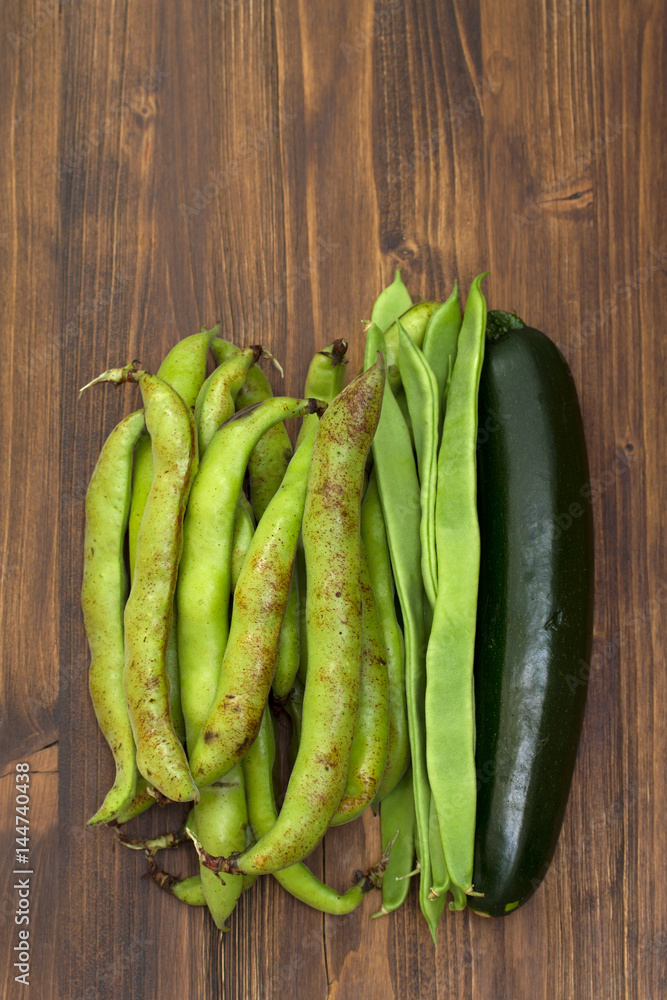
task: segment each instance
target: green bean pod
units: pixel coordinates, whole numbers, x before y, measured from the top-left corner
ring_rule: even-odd
[[[304,697],[302,730],[298,754],[276,824],[254,845],[238,857],[216,860],[216,870],[251,874],[270,872],[285,868],[308,855],[325,833],[345,788],[358,707],[361,645],[360,531],[359,522],[365,462],[380,414],[385,377],[384,360],[380,355],[374,366],[357,378],[330,404],[319,424],[310,468],[302,528],[308,577],[307,612],[309,666]]]
[[[280,486],[257,526],[235,590],[231,624],[215,698],[190,757],[191,772],[200,787],[222,778],[240,759],[255,739],[275,669],[277,647],[290,589],[292,569],[303,513],[307,480],[317,429],[314,425],[296,451]]]
[[[420,906],[434,936],[436,924],[428,895],[431,885],[431,872],[428,842],[430,793],[426,763],[424,714],[425,682],[425,638],[424,599],[421,569],[420,520],[420,489],[410,436],[389,384],[385,388],[381,416],[373,444],[373,457],[391,557],[392,567],[402,614],[405,640],[405,679],[409,737],[411,751],[416,822],[416,845],[420,867]],[[385,345],[384,338],[378,328],[373,325],[367,330],[365,364],[369,365],[378,350],[382,351]]]
[[[309,366],[304,387],[304,395],[321,399],[329,404],[343,390],[345,379],[345,367],[347,363],[346,355],[348,348],[348,342],[344,339],[337,339],[323,350],[315,354]],[[317,417],[306,417],[303,422],[297,438],[297,446],[301,441],[317,421]]]
[[[195,906],[205,906],[207,902],[200,875],[191,876],[183,879],[178,878],[159,868],[151,857],[149,864],[147,875],[162,889],[188,905]]]
[[[210,344],[219,326],[211,330],[185,337],[169,351],[158,370],[158,376],[170,385],[189,407],[194,407],[198,392],[205,378],[207,355]],[[146,432],[140,437],[135,450],[128,535],[131,578],[134,574],[138,532],[153,478],[153,462],[150,436]],[[185,738],[185,726],[181,704],[177,641],[176,608],[172,613],[172,625],[166,650],[166,667],[169,684],[170,713],[175,732],[182,743]]]
[[[260,519],[282,480],[292,453],[291,443],[282,422],[269,429],[253,451],[249,463],[249,473],[253,508],[256,518]],[[298,667],[299,659],[299,638],[298,584],[294,584],[290,592],[290,596],[281,631],[276,661],[275,682],[276,698],[284,698],[289,691]],[[271,397],[272,392],[266,376],[259,368],[252,368],[248,373],[246,382],[237,398],[237,409]],[[237,357],[238,348],[222,339],[213,342],[213,351],[219,362]],[[328,401],[326,396],[311,391],[307,396]],[[297,573],[293,570],[293,581]]]
[[[236,398],[250,367],[261,354],[261,347],[252,347],[235,355],[217,367],[201,388],[195,406],[195,421],[198,435],[200,459],[205,451],[215,431],[234,414]],[[231,560],[231,578],[232,592],[235,587],[255,529],[254,515],[250,503],[241,491],[235,516]]]
[[[213,854],[243,849],[246,842],[242,834],[248,822],[243,775],[240,768],[234,768],[222,782],[217,782],[200,792],[200,800],[193,812],[192,827],[198,837],[203,848]],[[238,876],[230,876],[223,885],[200,861],[200,882],[202,899],[207,902],[216,924],[220,929],[225,929],[225,922],[233,910],[240,893],[246,889],[245,878],[240,881]],[[232,590],[236,587],[254,532],[254,520],[249,502],[241,495],[236,509],[231,567]]]
[[[399,317],[402,325],[417,347],[421,349],[428,323],[431,317],[440,304],[436,302],[420,302],[410,308]],[[387,380],[393,391],[401,390],[401,379],[399,365],[399,332],[398,321],[394,321],[384,333],[387,356]]]
[[[362,600],[362,643],[359,705],[345,789],[330,826],[338,826],[357,818],[372,801],[377,791],[386,764],[389,727],[389,684],[387,668],[387,655],[370,577],[366,552],[362,542],[361,548],[360,577]]]
[[[255,837],[259,839],[269,832],[276,823],[277,815],[273,783],[273,772],[276,753],[276,746],[274,726],[267,706],[264,711],[258,736],[243,760],[249,820]],[[317,878],[302,861],[272,873],[280,885],[294,897],[321,911],[331,914],[346,914],[357,908],[364,895],[372,886],[369,880],[357,872],[358,881],[344,893],[340,894]]]
[[[200,874],[181,879],[177,878],[162,870],[150,859],[148,875],[163,889],[187,905],[196,906],[206,906],[207,902]],[[255,882],[254,878],[243,877],[243,893]]]
[[[297,677],[287,700],[283,706],[290,719],[291,725],[291,731],[289,751],[290,766],[293,767],[297,756],[301,733],[303,710],[303,706],[304,686],[299,677]]]
[[[437,509],[436,513],[439,586],[426,658],[427,681],[425,705],[426,752],[430,782],[439,822],[444,854],[451,883],[465,894],[471,892],[476,806],[476,778],[474,748],[473,667],[479,575],[480,546],[477,507],[476,455],[479,383],[484,352],[486,320],[486,304],[480,285],[483,275],[475,279],[470,290],[459,337],[457,358],[452,376],[438,462]]]
[[[200,800],[194,811],[194,828],[202,849],[215,856],[243,850],[246,844],[246,831],[248,820],[243,772],[241,766],[236,766],[221,780],[200,791]],[[224,882],[200,861],[200,876],[205,897],[216,926],[222,930],[226,930],[226,922],[233,911],[244,887],[242,875],[228,875]]]
[[[116,816],[114,822],[119,825],[125,824],[132,819],[146,811],[156,804],[156,798],[148,791],[149,785],[144,776],[138,773],[137,777],[135,794],[131,802],[121,811]]]
[[[299,636],[299,661],[297,671],[298,677],[302,686],[306,683],[308,660],[308,655],[306,621],[306,608],[307,586],[305,554],[304,555],[302,540],[300,540],[297,550],[294,570],[297,590],[297,601]]]
[[[424,356],[408,335],[399,320],[399,367],[413,430],[420,484],[421,519],[420,526],[422,575],[427,596],[432,608],[435,603],[438,584],[438,577],[435,532],[435,517],[439,412],[438,389],[437,381]]]
[[[108,822],[128,807],[134,797],[137,777],[134,741],[122,684],[124,656],[123,611],[129,588],[123,555],[123,548],[129,512],[133,448],[145,426],[144,411],[137,411],[123,418],[106,440],[91,478],[86,497],[86,522],[84,544],[84,565],[81,598],[85,628],[91,652],[89,691],[100,728],[113,754],[116,771],[114,782],[100,808],[88,822],[92,825]]]
[[[389,858],[382,885],[382,905],[380,910],[371,916],[379,917],[397,909],[404,903],[409,891],[411,875],[415,874],[414,868],[415,850],[415,812],[411,769],[408,769],[396,786],[383,799],[380,807],[382,848],[386,852],[391,844]]]
[[[248,470],[250,482],[250,498],[256,520],[260,519],[281,482],[292,454],[292,446],[284,424],[280,423],[272,426],[258,442],[248,462]],[[244,384],[237,396],[236,407],[239,410],[273,397],[273,393],[267,378],[257,365],[249,370]],[[239,348],[217,337],[211,345],[218,364],[239,352]]]
[[[304,395],[312,395],[329,403],[342,391],[345,380],[346,355],[349,343],[344,339],[337,339],[323,350],[315,354],[310,363],[305,382]],[[300,538],[294,570],[297,620],[299,635],[299,656],[297,668],[302,684],[305,684],[307,669],[307,635],[305,610],[306,606],[306,570],[303,542]],[[314,418],[305,418],[297,439],[297,445],[306,433]],[[280,654],[276,673],[279,678],[283,672],[280,665]],[[287,685],[283,681],[282,688]]]
[[[298,582],[296,578],[296,561],[293,565],[287,606],[281,628],[276,659],[275,671],[272,684],[273,693],[277,702],[282,703],[287,699],[293,687],[298,670],[300,653],[299,614],[299,597]]]
[[[387,758],[381,781],[375,796],[375,803],[380,802],[397,784],[408,766],[409,756],[408,728],[406,711],[404,666],[405,656],[403,637],[396,615],[393,577],[385,527],[375,470],[371,475],[362,506],[361,517],[361,536],[368,558],[369,571],[386,652],[389,687],[389,728]]]
[[[152,441],[154,476],[138,535],[134,577],[124,614],[125,651],[123,685],[135,742],[137,768],[156,790],[172,801],[185,801],[197,798],[198,794],[171,719],[165,657],[172,616],[173,600],[182,542],[183,516],[192,478],[196,449],[196,436],[192,412],[177,393],[162,379],[128,365],[124,368],[107,371],[92,382],[134,382],[139,385],[144,403],[146,424]]]
[[[236,586],[255,531],[255,525],[253,513],[249,503],[243,494],[240,495],[235,514],[231,558],[231,588],[233,593]]]
[[[158,377],[169,384],[190,408],[194,407],[201,386],[205,378],[208,349],[219,327],[183,338],[167,354],[158,370]],[[136,554],[136,542],[146,502],[153,480],[153,465],[150,436],[146,433],[140,439],[135,450],[131,502],[128,531],[129,536],[130,572],[133,577]]]
[[[176,881],[169,889],[170,893],[178,899],[188,905],[197,906],[204,906],[208,904],[205,895],[201,877],[197,875]]]
[[[218,427],[233,415],[237,397],[245,381],[249,370],[261,356],[263,349],[259,346],[254,346],[242,351],[217,367],[201,386],[195,405],[195,420],[198,432],[199,454],[202,455]]]
[[[286,418],[316,411],[320,406],[316,401],[280,397],[272,398],[238,412],[217,431],[203,455],[198,473],[191,490],[184,526],[184,539],[177,594],[178,616],[178,636],[182,702],[186,725],[188,746],[193,749],[214,700],[228,636],[228,614],[231,586],[231,566],[234,520],[249,456],[267,430]]]
[[[433,900],[445,895],[450,886],[449,876],[442,847],[442,841],[436,808],[433,798],[431,798],[429,817],[429,845],[431,860],[431,879],[432,885],[428,896]]]
[[[401,271],[397,268],[394,281],[380,293],[373,307],[371,321],[383,332],[412,306],[412,300],[401,278]]]
[[[449,297],[432,315],[427,326],[422,347],[423,354],[436,377],[438,388],[438,399],[440,403],[440,430],[444,417],[443,397],[445,390],[448,373],[456,358],[458,338],[462,321],[458,290],[458,282],[455,282],[453,291]]]

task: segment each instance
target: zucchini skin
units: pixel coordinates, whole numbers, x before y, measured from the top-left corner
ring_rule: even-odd
[[[594,572],[592,515],[587,455],[581,414],[573,377],[561,352],[542,332],[520,325],[518,318],[499,313],[490,314],[479,398],[478,501],[481,541],[481,562],[475,661],[476,762],[478,785],[473,888],[484,896],[468,898],[472,910],[491,916],[505,915],[527,901],[543,879],[554,854],[567,803],[585,707],[592,637]]]

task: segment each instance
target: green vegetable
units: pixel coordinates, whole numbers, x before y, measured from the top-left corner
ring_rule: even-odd
[[[172,801],[186,801],[199,798],[191,776],[183,748],[174,730],[169,703],[169,683],[166,670],[166,650],[172,619],[174,593],[182,542],[183,519],[196,459],[196,433],[192,411],[178,394],[162,379],[129,366],[107,371],[89,384],[133,382],[139,385],[144,403],[146,424],[152,443],[153,479],[137,538],[136,560],[131,590],[124,612],[124,639],[125,653],[123,686],[136,747],[137,768],[155,789]]]
[[[91,825],[108,822],[128,808],[135,794],[137,774],[134,741],[123,689],[124,646],[123,615],[128,586],[123,551],[130,501],[133,447],[146,426],[141,409],[124,418],[111,433],[104,445],[91,478],[86,497],[86,522],[84,542],[84,567],[81,597],[85,628],[91,652],[89,689],[99,726],[113,753],[116,770],[115,780],[102,805],[89,821]]]
[[[276,754],[276,743],[273,723],[268,705],[265,709],[257,738],[243,760],[243,765],[246,781],[249,820],[255,837],[259,839],[271,830],[278,817],[273,786],[273,771]],[[321,911],[333,914],[346,914],[357,908],[364,894],[371,887],[363,878],[341,895],[320,880],[300,861],[288,867],[273,873],[280,885],[294,897]]]
[[[409,748],[405,693],[405,676],[404,667],[405,655],[402,632],[397,620],[395,604],[395,591],[384,520],[377,485],[376,473],[372,471],[362,506],[361,519],[361,538],[367,554],[370,578],[385,646],[389,684],[389,728],[387,757],[381,781],[375,796],[375,803],[380,802],[396,785],[404,774],[409,758]]]
[[[412,306],[412,300],[401,278],[401,271],[397,268],[394,281],[381,292],[376,301],[372,310],[371,321],[383,332]]]
[[[424,356],[407,334],[399,319],[399,368],[407,402],[414,439],[420,483],[421,522],[420,527],[422,567],[422,575],[427,596],[432,607],[435,605],[438,583],[436,544],[436,498],[439,410],[438,385],[434,374]]]
[[[359,705],[345,790],[330,825],[335,826],[349,822],[361,814],[374,798],[385,768],[389,729],[389,686],[386,651],[368,566],[368,558],[362,541],[361,547],[360,576],[362,604],[362,637]]]
[[[316,401],[272,396],[253,407],[239,411],[216,432],[202,457],[199,471],[191,490],[184,524],[183,545],[177,590],[179,659],[181,678],[181,696],[191,758],[201,729],[214,701],[229,631],[228,614],[231,589],[232,555],[236,512],[249,455],[269,429],[289,417],[301,416],[317,409]]]
[[[413,784],[416,824],[416,847],[420,870],[420,906],[434,936],[439,917],[429,896],[431,877],[429,846],[429,831],[430,789],[426,765],[424,712],[425,672],[425,638],[424,599],[421,568],[420,523],[420,489],[410,436],[396,399],[387,381],[385,388],[380,419],[372,448],[377,482],[387,533],[394,577],[402,615],[405,639],[405,681],[409,736],[412,760]],[[385,349],[384,335],[372,324],[367,331],[365,365],[370,364],[377,351]]]
[[[415,846],[415,815],[412,772],[409,768],[395,787],[384,797],[380,806],[382,846],[384,851],[390,850],[389,859],[382,884],[382,908],[372,916],[377,917],[385,915],[400,907],[408,896],[411,875],[417,874],[414,870]]]
[[[463,893],[471,892],[476,798],[474,749],[473,667],[480,550],[476,500],[476,454],[478,390],[483,358],[486,323],[486,303],[480,288],[482,275],[473,281],[467,301],[449,393],[438,462],[436,529],[439,584],[426,658],[427,683],[425,701],[426,751],[429,777],[441,833],[442,846],[451,884]]]
[[[509,314],[490,313],[487,331],[487,354],[480,385],[478,498],[482,549],[475,671],[478,807],[475,840],[474,884],[484,897],[468,901],[476,911],[501,916],[527,901],[545,876],[556,846],[570,788],[585,704],[591,645],[593,585],[593,533],[588,466],[582,420],[572,374],[557,347],[544,335]]]
[[[289,597],[292,567],[302,520],[308,472],[318,427],[312,426],[294,454],[281,485],[261,518],[251,542],[234,591],[234,602],[230,628],[214,699],[200,733],[190,752],[190,764],[193,776],[200,787],[222,779],[241,758],[256,737],[274,674],[279,637]],[[277,401],[271,400],[259,405],[265,407]]]
[[[307,616],[309,657],[299,749],[279,817],[271,829],[239,857],[217,859],[215,870],[260,874],[286,868],[309,854],[324,835],[345,787],[358,707],[361,644],[360,535],[359,521],[365,462],[379,417],[385,380],[384,359],[380,355],[374,366],[355,379],[328,407],[319,424],[309,474],[302,529],[308,577]]]

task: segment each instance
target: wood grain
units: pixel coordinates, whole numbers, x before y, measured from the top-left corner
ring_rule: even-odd
[[[665,118],[665,8],[660,2],[546,0],[536,4],[418,0],[312,0],[221,0],[157,5],[144,0],[7,0],[0,13],[0,246],[4,363],[0,368],[3,489],[1,556],[2,921],[12,949],[13,776],[16,761],[29,760],[34,772],[33,998],[267,998],[543,1000],[658,1000],[667,984],[665,641],[667,464],[664,450],[666,343],[662,335],[667,245],[662,129]],[[597,603],[589,702],[572,794],[554,865],[534,900],[503,922],[446,914],[434,949],[412,892],[403,911],[372,922],[373,898],[346,918],[322,917],[264,880],[243,897],[228,934],[220,937],[203,911],[187,909],[140,878],[144,860],[84,825],[110,783],[111,764],[86,693],[87,652],[79,607],[84,490],[104,436],[135,401],[135,390],[91,392],[77,403],[77,387],[109,365],[137,357],[150,368],[178,338],[218,319],[233,340],[265,343],[286,365],[285,390],[298,393],[312,352],[338,335],[349,337],[352,372],[364,354],[361,322],[398,264],[414,297],[445,297],[456,276],[464,287],[484,268],[490,305],[512,309],[556,339],[572,365],[582,403],[595,483]],[[338,886],[378,855],[378,827],[371,817],[332,833],[311,860],[315,871]],[[179,823],[180,811],[150,812],[135,825],[146,833]],[[1,996],[22,996],[8,961]],[[164,860],[176,874],[194,870],[183,852]]]

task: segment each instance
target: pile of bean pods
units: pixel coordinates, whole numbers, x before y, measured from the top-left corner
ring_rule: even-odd
[[[399,273],[377,299],[367,328],[364,370],[344,388],[347,342],[339,339],[312,359],[302,398],[274,397],[258,360],[271,357],[257,345],[243,349],[218,337],[219,328],[186,337],[169,352],[155,376],[132,365],[106,371],[91,383],[137,383],[144,406],[120,420],[103,447],[87,492],[82,606],[91,655],[89,687],[98,722],[115,758],[116,780],[89,824],[110,824],[121,844],[146,851],[155,882],[189,905],[207,905],[217,926],[224,929],[241,893],[260,875],[271,874],[292,895],[326,913],[348,914],[374,886],[383,891],[379,917],[404,903],[412,876],[419,879],[419,903],[433,935],[445,905],[461,910],[472,887],[476,787],[472,682],[479,552],[475,475],[478,388],[484,347],[486,304],[477,277],[471,287],[462,318],[457,285],[447,301],[413,303]],[[380,809],[383,855],[342,894],[324,884],[303,864],[329,828],[357,818],[369,807]],[[149,840],[128,836],[120,827],[158,801],[193,803],[181,830]],[[292,722],[291,773],[281,801],[275,787],[276,717],[284,711]],[[195,846],[199,875],[180,880],[157,867],[156,852],[185,842]],[[304,418],[293,450],[284,422],[292,417]],[[209,350],[217,365],[206,378]]]

